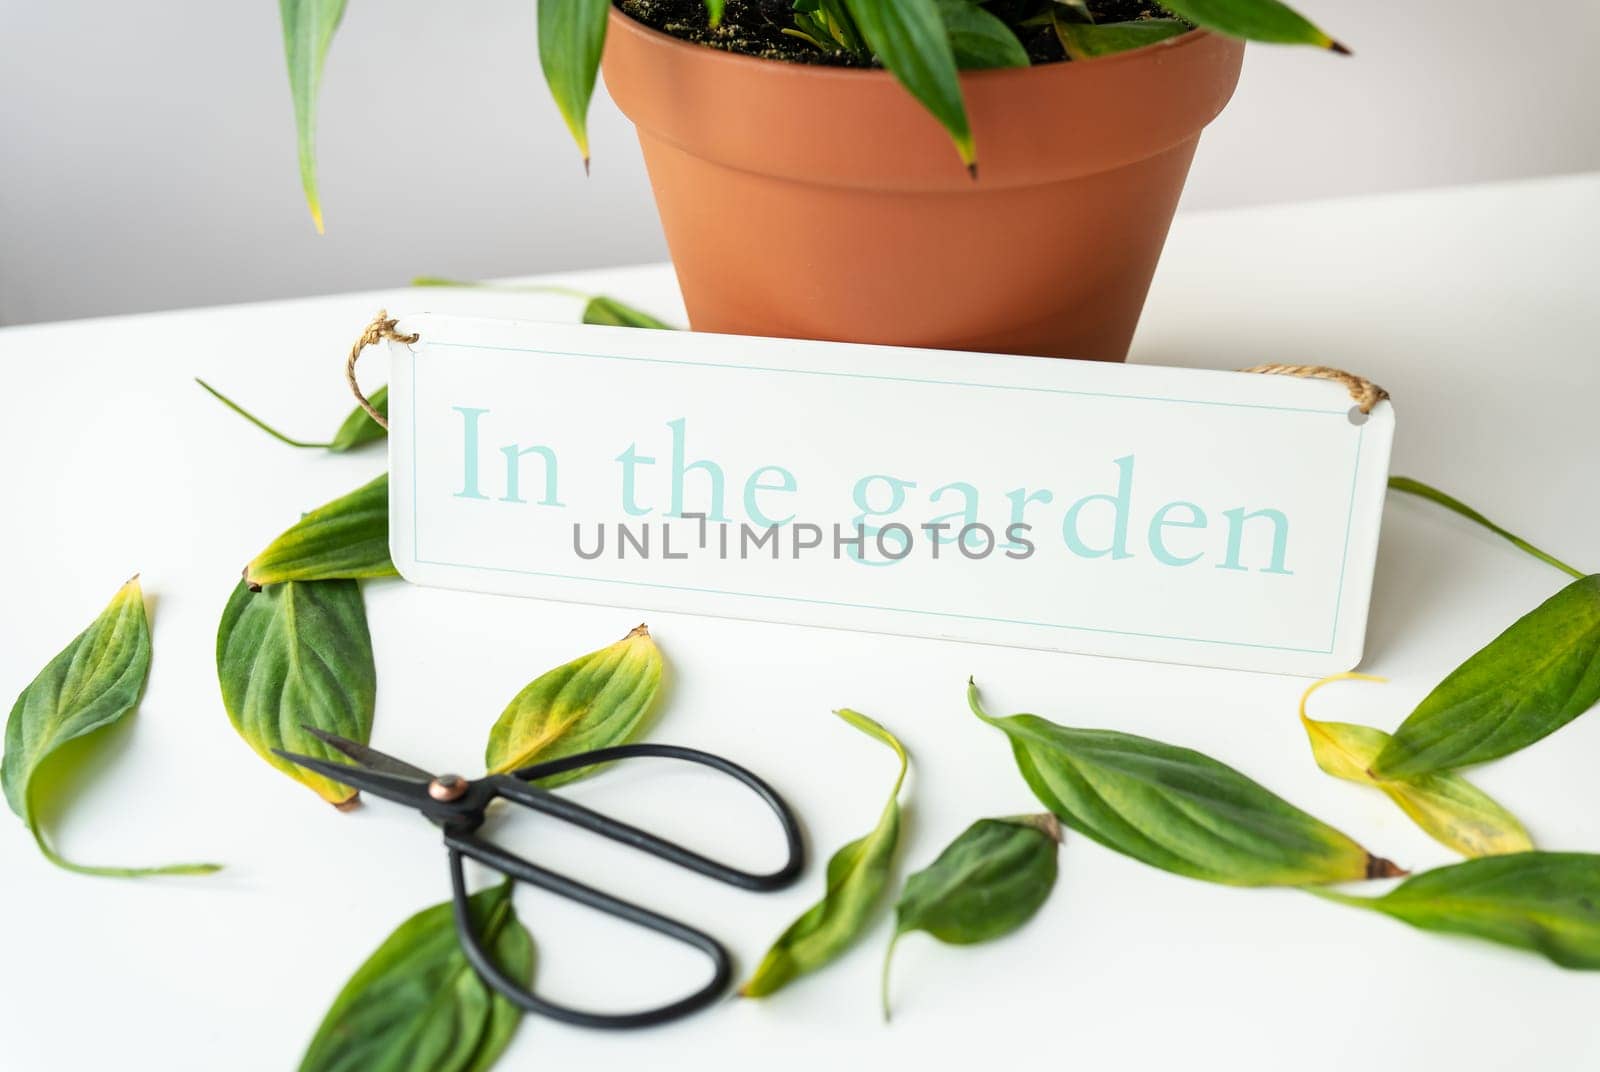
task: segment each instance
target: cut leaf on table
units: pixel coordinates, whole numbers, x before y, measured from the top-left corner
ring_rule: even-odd
[[[6,722],[4,755],[0,765],[7,805],[28,827],[44,857],[62,868],[79,873],[109,877],[139,877],[168,874],[205,874],[218,870],[218,865],[208,863],[129,868],[80,865],[62,858],[45,837],[40,812],[49,804],[47,784],[72,747],[118,722],[137,707],[148,676],[152,657],[150,630],[141,586],[137,577],[128,581],[96,619],[46,665],[17,698]]]
[[[826,868],[826,890],[822,899],[800,916],[779,936],[739,992],[742,997],[763,999],[800,977],[823,966],[844,952],[864,931],[887,888],[900,830],[899,794],[908,769],[908,757],[901,743],[881,725],[856,711],[842,709],[834,713],[859,730],[889,747],[899,759],[899,768],[888,799],[873,831],[835,851]]]
[[[586,303],[582,316],[582,324],[601,325],[663,330],[675,330],[672,326],[647,313],[605,296],[595,296]]]
[[[1476,859],[1414,875],[1383,896],[1370,898],[1324,890],[1313,891],[1327,899],[1386,914],[1423,930],[1470,936],[1537,953],[1566,968],[1600,971],[1600,856],[1581,853],[1527,852]]]
[[[533,294],[549,294],[585,300],[580,322],[593,325],[633,327],[667,330],[677,330],[674,326],[650,314],[610,296],[593,294],[574,288],[558,284],[529,284],[478,282],[452,279],[444,277],[423,276],[412,278],[410,285],[414,287],[457,288]]]
[[[362,487],[309,512],[277,538],[245,567],[244,580],[254,590],[288,581],[311,581],[398,576],[389,553],[389,478],[387,472]]]
[[[485,1072],[508,1046],[523,1011],[483,983],[460,949],[451,901],[423,910],[401,924],[357,970],[338,995],[301,1059],[300,1072],[362,1072],[380,1069],[398,1072]],[[499,969],[525,987],[532,981],[535,957],[533,941],[515,913],[509,881],[474,894],[469,901],[475,928]]]
[[[1403,780],[1489,761],[1515,752],[1551,734],[1600,703],[1600,574],[1577,579],[1511,626],[1449,674],[1412,712],[1377,756],[1372,769],[1380,777]]]
[[[619,641],[545,673],[518,692],[491,729],[484,762],[490,773],[506,773],[538,763],[637,740],[648,728],[665,661],[646,627],[641,624]],[[539,783],[548,789],[580,779],[603,769],[597,765],[542,778]]]
[[[1346,835],[1292,805],[1238,771],[1196,751],[1118,731],[1069,729],[1028,713],[997,719],[983,711],[975,684],[969,682],[968,701],[974,715],[1007,734],[1021,775],[1039,800],[1067,826],[1116,851],[1170,872],[1221,884],[1248,886],[1325,884],[1404,874],[1391,861],[1374,855]]]
[[[896,907],[895,930],[886,951],[882,974],[882,1004],[885,1021],[890,1017],[889,985],[891,961],[900,937],[920,930],[947,944],[968,945],[989,941],[1013,932],[1033,917],[1046,900],[1056,883],[1061,829],[1054,815],[1048,814],[977,821],[942,851],[931,865],[907,878]]]
[[[271,436],[292,447],[310,449],[326,449],[338,453],[346,452],[368,443],[386,439],[386,429],[371,417],[364,408],[357,406],[347,416],[331,440],[319,442],[301,440],[287,435],[255,415],[202,379],[196,377],[195,382],[228,408]],[[381,414],[387,416],[388,390],[384,385],[373,392],[367,399]]]
[[[1389,489],[1425,499],[1472,521],[1505,540],[1519,549],[1574,578],[1581,578],[1585,576],[1582,572],[1494,522],[1472,507],[1439,489],[1409,477],[1391,476],[1388,482]]]
[[[266,762],[340,808],[350,807],[358,800],[356,791],[277,755],[274,749],[345,763],[347,758],[304,729],[308,726],[364,744],[370,741],[376,694],[376,671],[362,595],[356,580],[289,581],[255,592],[241,579],[224,609],[218,632],[216,658],[223,703],[237,732]]]
[[[1473,857],[1529,851],[1535,846],[1518,819],[1460,775],[1449,772],[1426,773],[1406,782],[1381,778],[1371,772],[1373,762],[1390,740],[1390,735],[1374,728],[1346,723],[1311,720],[1307,714],[1307,701],[1316,690],[1329,683],[1342,680],[1383,681],[1363,674],[1346,673],[1323,679],[1309,687],[1301,698],[1300,717],[1319,767],[1332,776],[1379,789],[1391,798],[1420,828],[1442,844],[1463,855]]]

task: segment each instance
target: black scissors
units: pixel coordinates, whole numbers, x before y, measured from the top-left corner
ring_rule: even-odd
[[[768,784],[747,769],[719,756],[691,748],[659,744],[633,744],[599,749],[475,780],[448,774],[435,775],[362,744],[307,726],[306,732],[354,761],[354,766],[275,749],[278,756],[348,786],[415,809],[441,829],[450,864],[456,929],[465,956],[487,984],[524,1010],[580,1026],[614,1029],[652,1026],[686,1016],[712,1003],[731,981],[732,961],[720,942],[697,929],[538,866],[478,836],[488,805],[498,798],[513,802],[734,886],[754,891],[771,891],[790,885],[803,869],[804,851],[796,819],[787,804]],[[702,989],[654,1009],[614,1014],[575,1009],[541,998],[506,976],[487,953],[473,927],[463,869],[466,856],[493,870],[684,943],[702,951],[714,964],[714,976]],[[698,763],[732,777],[755,792],[780,819],[789,857],[783,868],[765,875],[741,871],[566,799],[532,783],[543,777],[634,757],[659,757]]]

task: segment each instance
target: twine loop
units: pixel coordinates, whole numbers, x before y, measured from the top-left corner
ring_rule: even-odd
[[[357,362],[366,348],[387,340],[410,344],[418,341],[419,334],[403,334],[396,331],[397,320],[388,316],[386,310],[380,310],[353,345],[347,360],[345,373],[348,386],[359,404],[376,423],[387,430],[389,421],[370,401],[360,388],[355,373]]]
[[[1362,415],[1370,415],[1374,407],[1380,402],[1390,398],[1389,392],[1371,381],[1341,369],[1318,365],[1264,364],[1238,370],[1245,373],[1281,375],[1328,380],[1344,384]]]
[[[1238,370],[1242,373],[1289,376],[1327,380],[1340,383],[1345,387],[1362,415],[1370,415],[1377,404],[1392,397],[1387,390],[1365,378],[1341,369],[1320,365],[1262,364]],[[410,344],[417,342],[420,336],[415,333],[406,334],[396,331],[397,319],[388,317],[386,310],[380,310],[353,345],[347,359],[345,372],[347,384],[358,403],[374,421],[387,430],[388,420],[370,401],[360,388],[355,373],[357,362],[365,349],[386,340]]]

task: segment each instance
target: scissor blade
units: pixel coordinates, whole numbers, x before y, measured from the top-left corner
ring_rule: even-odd
[[[355,789],[368,792],[383,799],[421,809],[429,798],[425,784],[408,778],[277,749],[273,749],[274,754],[295,764]]]
[[[433,774],[366,745],[309,725],[301,724],[302,730],[345,755],[366,769],[413,779],[425,783],[433,779]]]

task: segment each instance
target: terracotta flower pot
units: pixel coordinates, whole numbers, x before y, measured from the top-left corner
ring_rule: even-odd
[[[1238,79],[1244,44],[1198,31],[1140,50],[1091,61],[967,73],[961,77],[980,162],[976,182],[965,171],[943,129],[886,72],[767,61],[692,44],[648,28],[613,8],[604,58],[604,79],[615,102],[635,123],[692,326],[697,330],[1116,360],[1124,359],[1201,132],[1229,101]]]

